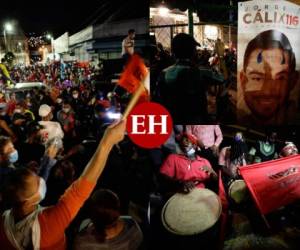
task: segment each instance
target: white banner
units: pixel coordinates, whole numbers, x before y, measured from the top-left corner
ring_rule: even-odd
[[[300,6],[287,1],[277,0],[254,0],[252,1],[242,2],[238,3],[238,82],[237,111],[238,123],[246,125],[266,125],[295,124],[300,122],[298,109],[299,103],[299,88],[300,48]]]

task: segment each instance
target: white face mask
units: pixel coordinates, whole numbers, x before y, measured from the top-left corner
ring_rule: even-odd
[[[18,151],[16,150],[14,151],[13,152],[9,154],[8,158],[10,163],[14,163],[18,161],[18,156],[19,158],[18,153]]]
[[[77,94],[73,94],[73,98],[76,99],[77,99],[79,95]]]
[[[40,177],[39,190],[38,190],[40,197],[40,199],[39,203],[44,199],[46,195],[47,189],[46,183],[44,179]]]
[[[187,156],[189,156],[189,157],[194,155],[196,151],[192,146],[188,151],[186,151]]]
[[[194,155],[195,154],[195,150],[192,144],[190,143],[184,147],[184,150],[187,156],[190,157]]]
[[[46,197],[47,188],[46,183],[44,179],[40,177],[39,182],[39,184],[38,191],[33,195],[29,198],[26,200],[30,200],[29,201],[33,199],[36,200],[31,204],[35,205],[39,204],[43,199],[44,201],[45,195]],[[39,197],[37,201],[36,199],[37,194],[38,192]]]
[[[68,113],[70,112],[70,109],[68,108],[63,108],[63,110],[62,108],[63,112]]]

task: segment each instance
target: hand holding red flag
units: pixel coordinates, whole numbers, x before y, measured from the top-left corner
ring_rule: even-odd
[[[132,55],[123,72],[121,76],[118,84],[129,92],[134,93],[138,88],[142,82],[146,77],[148,73],[148,70],[143,61],[141,57],[136,54],[135,54],[133,55]]]
[[[149,100],[149,95],[144,85],[144,83],[149,74],[148,70],[143,61],[137,54],[133,54],[135,55],[132,55],[122,74],[118,83],[118,85],[122,87],[128,91],[130,93],[134,94],[123,116],[125,119],[137,102],[144,102]]]

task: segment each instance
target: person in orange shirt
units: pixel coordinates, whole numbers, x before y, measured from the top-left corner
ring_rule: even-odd
[[[10,203],[12,208],[4,212],[0,219],[0,235],[1,249],[10,250],[21,250],[25,249],[44,250],[66,250],[66,241],[64,231],[69,225],[93,190],[105,166],[109,154],[113,146],[119,142],[124,138],[126,122],[122,121],[117,124],[111,125],[106,131],[94,155],[79,178],[67,189],[56,205],[43,208],[38,205],[45,196],[46,190],[46,185],[44,180],[28,169],[17,169],[11,177],[6,185],[3,193],[4,199]]]

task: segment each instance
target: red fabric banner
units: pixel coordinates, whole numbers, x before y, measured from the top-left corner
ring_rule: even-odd
[[[261,213],[266,214],[275,210],[280,207],[287,205],[299,199],[300,199],[300,155],[296,155],[271,161],[251,165],[242,167],[239,168],[240,172],[248,187]]]
[[[130,93],[134,93],[138,88],[142,81],[146,76],[148,74],[148,70],[144,63],[142,58],[136,54],[132,55],[123,72],[118,83],[119,85],[125,89]],[[145,90],[141,95],[139,102],[149,101],[149,95],[146,89]]]

